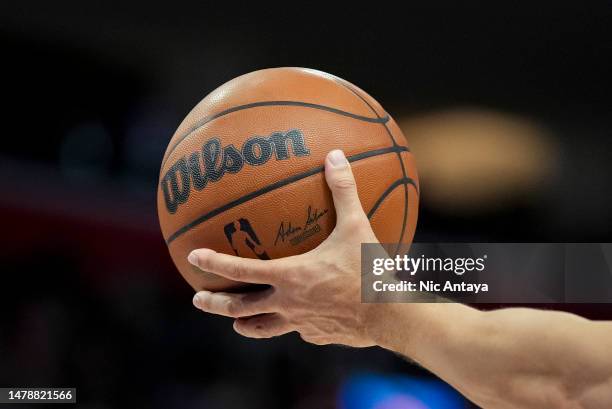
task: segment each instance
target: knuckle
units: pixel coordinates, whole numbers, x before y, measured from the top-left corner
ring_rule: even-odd
[[[341,232],[347,234],[352,237],[361,237],[367,233],[370,228],[369,222],[366,216],[359,212],[353,212],[342,219]]]
[[[322,338],[318,336],[314,335],[304,334],[300,334],[301,338],[306,342],[316,345],[324,345],[328,343]]]
[[[347,216],[345,220],[345,221],[346,226],[356,232],[357,231],[361,229],[364,225],[364,219],[362,215],[357,212],[353,212]]]
[[[308,287],[309,281],[313,279],[313,275],[316,276],[318,272],[315,265],[311,266],[302,265],[298,267],[284,278],[284,282],[285,284],[282,299],[283,304],[287,309],[299,300],[294,297],[302,290]]]
[[[197,264],[202,270],[209,271],[213,271],[218,268],[218,266],[215,257],[210,255],[211,254],[205,254],[203,255],[198,252],[197,255]]]
[[[231,298],[227,300],[225,305],[225,309],[228,314],[229,315],[233,317],[237,317],[241,315],[243,309],[241,301],[240,301],[236,299],[231,299]]]
[[[355,180],[352,177],[348,176],[344,176],[336,179],[333,183],[334,188],[338,190],[339,191],[352,191],[356,186]]]
[[[281,285],[285,282],[285,278],[292,269],[295,263],[292,256],[287,259],[279,259],[274,260],[266,261],[266,265],[259,268],[257,273],[266,278],[270,284],[275,285]],[[287,260],[290,258],[292,260]]]
[[[300,333],[300,337],[303,341],[307,342],[311,342],[312,337],[306,334],[302,333]]]
[[[270,281],[275,281],[279,280],[279,278],[283,276],[283,271],[282,267],[277,264],[273,263],[269,263],[266,269],[266,275]]]
[[[305,271],[304,267],[300,265],[296,266],[286,274],[283,277],[283,282],[287,288],[293,288],[299,285],[303,278]]]
[[[246,274],[246,270],[243,264],[239,263],[234,263],[231,268],[231,272],[233,277],[237,280],[239,281],[244,278]]]

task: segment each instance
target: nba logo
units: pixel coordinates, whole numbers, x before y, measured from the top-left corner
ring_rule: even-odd
[[[246,257],[254,255],[260,259],[269,260],[270,258],[262,247],[260,242],[248,219],[241,218],[224,226],[224,232],[232,248],[237,256]]]

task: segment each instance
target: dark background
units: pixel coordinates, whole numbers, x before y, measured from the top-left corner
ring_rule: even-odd
[[[0,11],[2,142],[0,149],[0,219],[2,227],[0,321],[0,386],[77,386],[80,408],[375,408],[351,403],[352,387],[371,375],[407,396],[424,387],[393,381],[399,378],[427,382],[436,378],[386,351],[309,346],[293,335],[267,341],[248,340],[233,334],[230,320],[199,314],[191,305],[192,293],[172,265],[158,227],[155,205],[157,175],[165,146],[183,116],[210,91],[236,75],[271,66],[303,66],[331,72],[360,86],[380,101],[404,129],[421,171],[421,206],[415,241],[611,242],[611,179],[612,9],[608,2],[494,4],[480,2],[458,5],[448,0],[402,9],[397,5],[354,3],[335,11],[331,4],[287,3],[278,6],[228,2],[91,4],[87,2],[1,2]],[[612,319],[610,305],[555,306],[592,318]],[[404,402],[378,408],[443,407],[415,406]]]

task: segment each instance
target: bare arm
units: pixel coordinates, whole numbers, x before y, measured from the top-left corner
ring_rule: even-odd
[[[472,401],[486,408],[612,408],[612,322],[592,322],[567,313],[515,308],[484,313],[460,304],[364,304],[360,302],[360,243],[377,241],[360,204],[350,167],[344,158],[329,154],[326,163],[326,179],[332,192],[337,215],[336,228],[324,243],[310,253],[278,260],[249,260],[201,249],[190,253],[189,261],[200,268],[237,281],[268,284],[271,288],[258,292],[241,294],[200,291],[194,297],[194,305],[204,311],[234,318],[234,329],[246,337],[266,338],[296,331],[308,342],[320,345],[334,343],[362,347],[378,345],[414,360],[452,385]]]
[[[484,407],[510,408],[612,408],[612,323],[590,321],[568,313],[520,308],[514,308],[483,312],[458,304],[389,304],[372,312],[372,335],[379,345],[413,359],[452,385],[473,401]],[[392,325],[398,322],[407,322],[405,326]]]

